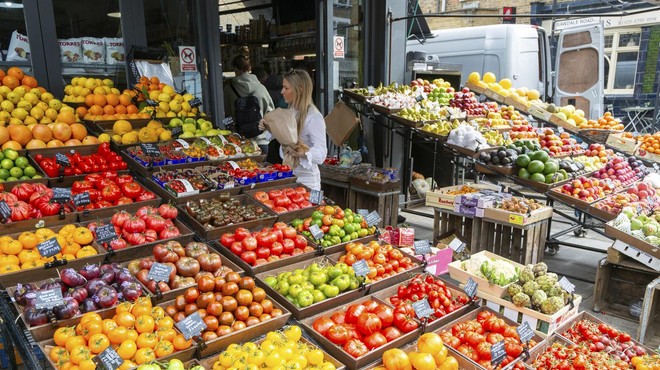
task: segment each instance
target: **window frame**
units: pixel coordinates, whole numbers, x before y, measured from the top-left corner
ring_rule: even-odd
[[[635,65],[635,74],[636,76],[639,59],[640,45],[634,46],[626,46],[620,47],[619,44],[620,36],[624,34],[637,33],[640,35],[640,44],[642,29],[636,27],[634,28],[626,28],[606,29],[604,33],[604,37],[612,36],[612,46],[608,48],[604,47],[603,51],[605,59],[609,62],[609,66],[607,83],[604,87],[604,93],[607,95],[633,95],[635,80],[633,80],[633,84],[631,88],[627,89],[615,89],[614,86],[616,75],[616,64],[618,60],[618,53],[637,52],[638,59]]]

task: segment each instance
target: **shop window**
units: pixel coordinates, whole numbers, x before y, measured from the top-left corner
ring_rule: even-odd
[[[23,5],[21,0],[14,0],[10,1],[4,1],[0,2],[0,68],[5,69],[12,66],[20,66],[25,72],[31,72],[31,62],[29,44],[25,22]]]
[[[337,90],[355,84],[361,87],[362,83],[362,78],[360,62],[362,59],[359,57],[362,50],[360,41],[362,32],[362,25],[359,14],[362,0],[342,0],[335,3],[333,14],[334,17],[333,22],[335,34],[344,37],[344,47],[345,53],[343,59],[334,59],[336,67],[335,68],[336,74],[333,89]]]
[[[641,29],[618,29],[616,30],[606,30],[604,50],[606,60],[605,69],[605,94],[633,94],[634,87],[641,34]]]

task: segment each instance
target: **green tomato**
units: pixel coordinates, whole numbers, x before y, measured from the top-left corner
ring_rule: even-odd
[[[354,221],[354,217],[351,213],[351,215],[346,215],[345,213],[344,221],[345,219],[345,223],[353,223]]]
[[[312,224],[316,224],[317,226],[322,227],[323,225],[323,223],[321,219],[313,219],[311,223]]]
[[[345,217],[353,215],[353,211],[351,209],[347,208],[344,211],[344,217],[347,218]]]
[[[336,245],[341,243],[341,238],[338,236],[332,236],[331,239],[331,245]]]
[[[368,230],[366,229],[361,229],[357,231],[359,237],[366,237],[368,234]]]
[[[343,274],[338,277],[334,279],[331,281],[331,285],[333,285],[340,289],[338,291],[342,292],[348,289],[350,285],[350,279],[348,275],[344,274]]]
[[[352,241],[351,240],[351,239],[350,235],[344,235],[346,236],[342,237],[341,241],[345,243],[346,242]]]
[[[168,365],[167,370],[184,370],[184,365],[182,361],[178,359],[173,359],[169,361]]]
[[[298,273],[300,274],[293,274],[289,276],[288,276],[287,280],[290,285],[297,284],[301,284],[304,280],[302,273]]]
[[[358,224],[362,222],[363,219],[361,215],[357,214],[354,214],[353,218],[353,222]]]
[[[322,301],[326,299],[326,297],[322,291],[317,289],[315,289],[311,292],[314,300],[314,303],[317,303]]]
[[[284,296],[287,296],[290,288],[290,284],[286,281],[284,280],[282,280],[278,282],[277,289],[278,293]]]
[[[355,230],[355,229],[352,223],[347,223],[344,227],[344,231],[349,234],[353,233]]]
[[[298,305],[296,298],[293,297],[289,295],[288,296],[287,294],[286,299],[293,304],[295,304],[297,307]]]
[[[340,290],[339,287],[336,286],[331,284],[329,284],[325,286],[323,290],[322,290],[324,295],[329,298],[330,298],[334,297],[338,295]]]
[[[359,234],[358,233],[354,231],[355,232],[350,233],[350,236],[351,240],[357,239],[359,236]]]
[[[331,225],[328,233],[333,236],[336,235],[340,235],[341,229],[338,225]]]
[[[332,245],[331,241],[325,240],[321,242],[321,246],[324,248],[326,248]]]
[[[304,224],[303,223],[303,220],[299,219],[294,219],[292,222],[292,226],[296,228],[300,225]]]
[[[323,213],[319,211],[314,211],[312,214],[312,219],[316,220],[316,219],[320,220],[323,216]]]
[[[343,229],[340,229],[338,235],[339,237],[343,239],[345,237],[346,233]]]
[[[314,298],[313,294],[309,291],[301,291],[297,298],[297,304],[302,308],[310,306],[314,303]]]
[[[328,275],[324,272],[320,271],[318,272],[313,272],[310,276],[310,283],[314,285],[314,286],[318,286],[327,282],[328,280]]]
[[[350,267],[345,263],[341,262],[338,262],[336,265],[336,267],[340,268],[343,274],[345,274],[349,271]]]
[[[313,290],[315,289],[315,285],[308,281],[306,281],[301,284],[301,285],[304,290],[309,291]]]
[[[302,286],[299,284],[292,284],[289,289],[288,294],[289,295],[294,298],[298,297],[299,294],[304,290]]]
[[[326,272],[329,278],[330,279],[334,279],[344,273],[340,267],[336,266],[332,266],[327,268]]]
[[[356,289],[360,286],[359,281],[354,275],[350,280],[350,282],[349,289],[352,290]]]

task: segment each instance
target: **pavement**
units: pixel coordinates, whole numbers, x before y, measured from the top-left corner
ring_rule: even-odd
[[[580,311],[586,311],[621,330],[628,332],[635,338],[640,321],[634,321],[632,315],[629,320],[607,314],[607,312],[593,312],[594,283],[598,264],[600,260],[606,257],[607,249],[614,241],[601,235],[591,229],[577,236],[572,231],[556,239],[560,241],[585,246],[599,250],[599,252],[564,246],[560,246],[559,250],[553,255],[545,254],[543,260],[548,266],[549,271],[557,273],[560,277],[565,275],[576,286],[575,293],[581,295]],[[433,231],[433,212],[431,207],[415,207],[414,211],[426,213],[429,217],[403,212],[399,214],[406,218],[405,223],[415,228],[415,239],[432,239]],[[552,234],[565,230],[569,227],[571,222],[555,213],[552,224]]]

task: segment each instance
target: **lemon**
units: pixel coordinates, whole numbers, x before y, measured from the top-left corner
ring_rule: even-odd
[[[491,72],[486,72],[483,77],[483,81],[486,83],[492,83],[496,82],[496,76]]]
[[[105,133],[101,133],[98,138],[99,142],[103,143],[108,142],[110,142],[111,138],[109,134]]]

